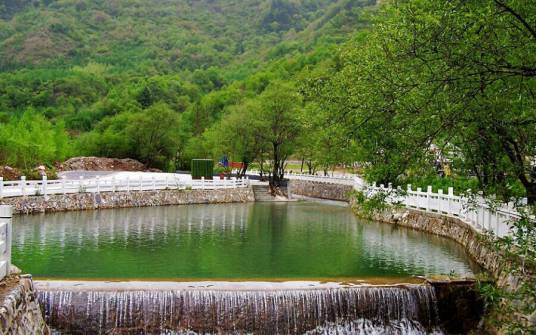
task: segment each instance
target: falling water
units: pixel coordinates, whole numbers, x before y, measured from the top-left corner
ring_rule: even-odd
[[[60,334],[163,334],[167,335],[190,334],[242,334],[246,333],[269,334],[440,334],[434,289],[425,285],[405,285],[401,286],[363,286],[347,288],[277,290],[244,290],[228,291],[200,289],[169,291],[156,290],[138,291],[39,291],[39,300],[45,311],[47,322]]]

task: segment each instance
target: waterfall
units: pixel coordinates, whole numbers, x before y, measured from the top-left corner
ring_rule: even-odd
[[[344,288],[276,290],[242,290],[230,291],[199,289],[170,291],[166,290],[120,291],[77,291],[43,290],[38,292],[38,298],[45,311],[46,322],[60,334],[163,334],[168,335],[191,334],[322,334],[421,334],[440,333],[434,289],[426,285],[402,285],[398,286],[363,286]]]

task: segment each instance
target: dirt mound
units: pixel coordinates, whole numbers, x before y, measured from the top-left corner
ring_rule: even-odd
[[[142,163],[136,160],[127,158],[125,159],[94,157],[75,157],[66,161],[58,166],[58,171],[73,171],[77,170],[88,171],[145,171],[146,169]]]
[[[19,170],[15,168],[10,167],[6,165],[7,166],[0,166],[0,177],[3,177],[4,180],[16,180],[20,178],[21,174]]]

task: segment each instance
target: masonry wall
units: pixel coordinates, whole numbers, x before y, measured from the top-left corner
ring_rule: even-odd
[[[497,278],[506,276],[500,274],[502,267],[496,252],[488,247],[482,242],[483,237],[471,227],[458,219],[427,212],[402,208],[392,208],[382,213],[378,213],[374,215],[373,219],[386,223],[395,224],[423,231],[452,239],[464,246],[467,251],[479,264],[490,272]],[[358,204],[350,200],[348,194],[353,188],[349,185],[345,185],[322,182],[295,180],[290,180],[291,193],[303,196],[310,197],[334,200],[349,201],[354,209],[359,212]]]
[[[394,224],[419,230],[452,239],[464,246],[470,256],[502,284],[512,287],[517,285],[518,279],[503,271],[504,267],[504,258],[484,240],[486,238],[464,222],[456,218],[448,217],[434,213],[402,208],[392,208],[382,213],[376,213],[373,218],[374,219],[385,223]],[[348,194],[352,190],[352,186],[331,183],[311,181],[291,180],[290,185],[291,193],[307,197],[311,197],[334,200],[349,201],[354,210],[359,214],[359,206],[349,198]]]
[[[470,226],[459,219],[429,212],[404,208],[391,208],[384,212],[374,214],[372,219],[385,223],[398,225],[426,232],[451,239],[457,242],[463,246],[468,254],[481,266],[489,272],[498,282],[502,286],[516,287],[518,279],[505,270],[505,259],[497,250],[492,247],[485,236],[476,231]],[[352,201],[350,206],[359,214],[359,205]]]
[[[5,278],[2,282],[3,286],[1,290],[0,307],[0,334],[5,335],[47,335],[51,332],[45,322],[35,294],[34,286],[31,278],[27,277],[12,276]]]
[[[300,196],[324,199],[332,200],[345,201],[349,200],[348,194],[353,190],[353,186],[324,182],[320,182],[300,180],[289,180],[288,187],[290,194]]]
[[[253,191],[249,188],[224,189],[212,190],[173,190],[151,191],[114,192],[96,193],[80,193],[61,195],[51,195],[45,198],[44,196],[35,196],[8,198],[1,199],[0,204],[12,205],[14,214],[26,214],[81,210],[138,207],[174,205],[195,204],[234,203],[255,201]]]

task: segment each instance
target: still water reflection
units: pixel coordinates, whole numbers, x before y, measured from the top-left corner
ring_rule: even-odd
[[[63,213],[15,217],[13,233],[13,263],[37,277],[57,278],[142,279],[295,279],[364,277],[401,277],[413,275],[451,273],[470,274],[478,270],[459,246],[451,241],[427,234],[389,225],[358,221],[347,207],[324,204],[300,202],[296,203],[267,203],[158,207]]]

